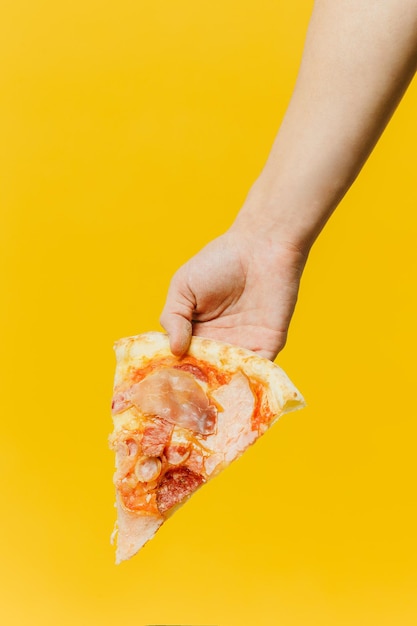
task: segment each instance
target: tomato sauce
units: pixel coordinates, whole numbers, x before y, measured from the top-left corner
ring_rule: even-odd
[[[141,381],[152,372],[157,369],[165,367],[173,367],[190,373],[197,379],[208,383],[211,391],[229,382],[231,378],[232,374],[228,372],[222,372],[215,366],[203,360],[197,359],[189,354],[180,359],[172,355],[157,360],[153,359],[148,365],[140,368],[133,369],[131,373],[131,379],[133,383]]]
[[[259,430],[262,425],[269,425],[274,416],[274,415],[269,406],[265,392],[265,389],[263,384],[252,379],[249,382],[251,389],[255,399],[255,406],[252,418],[252,430]]]

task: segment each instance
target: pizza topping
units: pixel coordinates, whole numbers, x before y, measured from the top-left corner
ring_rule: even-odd
[[[251,389],[255,398],[255,405],[252,423],[253,428],[258,430],[261,435],[266,431],[273,420],[274,415],[270,408],[267,395],[263,391],[263,383],[253,378],[250,382]]]
[[[185,464],[188,469],[197,474],[203,474],[205,470],[204,465],[205,456],[206,456],[205,452],[202,448],[194,446],[192,449],[191,453]]]
[[[132,383],[140,382],[146,378],[152,373],[163,368],[172,368],[188,372],[193,375],[196,379],[204,383],[208,383],[211,388],[215,388],[227,383],[230,379],[231,375],[228,371],[223,371],[211,363],[201,359],[197,359],[191,355],[187,355],[180,360],[172,355],[163,357],[156,360],[152,360],[148,363],[136,368],[134,366],[129,373],[129,377]]]
[[[135,474],[131,474],[130,476],[122,480],[119,484],[119,491],[122,501],[124,507],[131,511],[138,511],[151,513],[155,514],[157,512],[156,505],[156,494],[147,492],[145,483],[138,482]]]
[[[255,398],[250,386],[248,379],[243,373],[237,372],[232,378],[229,384],[221,387],[213,394],[216,400],[223,407],[223,411],[219,413],[216,434],[206,438],[205,445],[211,450],[224,454],[225,463],[228,463],[239,455],[252,443],[257,439],[258,433],[252,422],[255,405]]]
[[[134,470],[136,476],[139,482],[148,483],[157,479],[161,471],[162,464],[160,459],[156,457],[144,457],[146,458],[141,458],[136,462]]]
[[[198,366],[191,363],[185,362],[187,363],[182,363],[174,366],[174,369],[183,371],[188,372],[194,376],[194,378],[206,383],[208,382],[208,378],[206,373],[201,370]]]
[[[116,438],[112,441],[112,445],[116,453],[116,462],[117,470],[115,476],[116,481],[126,476],[131,471],[134,466],[139,447],[136,439],[133,433],[127,440],[121,440]]]
[[[112,401],[112,414],[115,415],[122,412],[131,406],[131,401],[129,395],[129,391],[127,392],[120,392],[114,395]]]
[[[143,453],[148,456],[161,456],[165,447],[169,441],[174,427],[174,425],[162,418],[157,420],[153,420],[149,419],[146,423],[141,444]]]
[[[125,442],[125,443],[127,447],[128,455],[131,457],[135,456],[138,452],[139,448],[138,441],[133,438],[128,438]]]
[[[163,513],[170,509],[192,493],[204,482],[203,477],[193,472],[186,467],[179,467],[167,471],[163,477],[157,492],[156,501],[159,511]]]
[[[190,455],[190,446],[182,444],[173,444],[168,446],[165,452],[166,459],[170,465],[179,465],[187,460]]]
[[[115,411],[119,406],[125,407],[126,398],[144,414],[159,417],[202,435],[207,435],[215,432],[217,409],[209,400],[203,389],[197,382],[191,373],[178,369],[167,367],[153,372],[143,380],[134,384],[118,398],[114,399]]]

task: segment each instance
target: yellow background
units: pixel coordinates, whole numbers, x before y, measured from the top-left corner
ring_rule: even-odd
[[[413,625],[417,624],[416,379],[417,85],[413,84],[368,164],[315,246],[303,279],[300,299],[286,349],[278,360],[307,398],[308,409],[286,417],[237,463],[198,493],[136,558],[116,568],[109,538],[114,522],[112,474],[114,461],[106,443],[111,424],[109,411],[114,363],[112,341],[124,336],[157,328],[170,277],[178,266],[231,223],[265,160],[293,87],[312,1],[187,0],[71,0],[5,0],[0,7],[0,147],[2,368],[0,622],[12,626],[159,624],[235,626]]]

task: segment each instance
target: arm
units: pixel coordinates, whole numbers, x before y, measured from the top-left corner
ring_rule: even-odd
[[[286,238],[307,250],[315,240],[328,218],[356,177],[385,127],[413,76],[417,65],[417,2],[413,0],[318,0],[315,5],[307,36],[303,58],[293,96],[265,167],[237,221],[240,227],[250,223],[255,216],[261,217],[266,229],[273,228],[276,236]]]
[[[177,272],[172,280],[161,322],[169,333],[173,352],[181,355],[188,346],[192,332],[242,345],[272,359],[284,345],[289,325],[296,302],[299,282],[309,250],[329,217],[356,177],[389,120],[415,72],[417,64],[417,0],[317,0],[310,23],[302,62],[292,98],[264,169],[252,188],[238,216],[229,231],[211,243]]]

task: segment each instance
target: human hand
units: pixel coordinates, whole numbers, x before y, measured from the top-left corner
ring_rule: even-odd
[[[256,352],[260,355],[273,360],[285,344],[289,325],[297,299],[300,278],[305,262],[305,255],[296,247],[287,242],[277,243],[265,237],[261,239],[231,230],[211,242],[176,272],[169,287],[166,303],[160,320],[162,325],[168,333],[172,352],[179,356],[186,352],[192,335],[202,336],[238,345]]]

